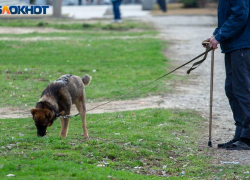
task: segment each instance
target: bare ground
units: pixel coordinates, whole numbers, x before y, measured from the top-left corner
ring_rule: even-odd
[[[134,110],[148,108],[169,108],[192,109],[200,112],[203,117],[208,119],[209,111],[210,64],[210,57],[199,68],[192,72],[188,79],[188,83],[184,84],[179,84],[175,88],[175,92],[167,94],[163,96],[153,96],[134,100],[116,101],[87,113],[119,112],[118,111]],[[162,16],[144,20],[153,22],[160,32],[160,37],[168,41],[168,49],[164,52],[167,57],[173,60],[173,63],[176,67],[186,62],[205,50],[201,47],[201,43],[205,38],[210,37],[216,25],[216,16]],[[216,148],[217,144],[231,139],[233,137],[235,128],[234,123],[227,99],[224,92],[224,87],[225,73],[223,56],[218,49],[215,53],[214,93],[213,120],[212,148],[207,148],[208,136],[208,130],[202,134],[203,140],[199,142],[199,146],[204,152],[216,158],[217,161],[214,163],[222,164],[226,162],[230,163],[237,162],[244,165],[250,165],[250,151],[232,151],[220,150]],[[12,118],[29,117],[29,109],[13,108],[0,108],[0,118]],[[186,76],[186,71],[189,66],[177,71],[178,75]],[[100,104],[101,103],[87,103],[88,109],[90,109]],[[73,107],[72,114],[77,113]]]

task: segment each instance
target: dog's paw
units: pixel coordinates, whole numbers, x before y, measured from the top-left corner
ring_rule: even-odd
[[[84,134],[84,139],[89,139],[89,135],[87,133],[85,136]]]
[[[63,139],[66,138],[67,134],[65,134],[61,133],[60,135],[62,139],[63,137]]]

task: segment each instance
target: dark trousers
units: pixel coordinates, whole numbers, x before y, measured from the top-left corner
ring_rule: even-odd
[[[120,20],[121,18],[120,7],[122,0],[115,0],[117,1],[112,1],[113,6],[114,18],[116,20]]]
[[[250,140],[250,49],[248,48],[246,49],[242,49],[233,51],[225,54],[226,81],[225,82],[225,91],[229,101],[233,114],[236,126],[235,135],[234,139],[238,140],[241,138],[246,138]]]
[[[162,11],[165,12],[167,11],[166,7],[166,3],[165,0],[157,0],[159,6]]]

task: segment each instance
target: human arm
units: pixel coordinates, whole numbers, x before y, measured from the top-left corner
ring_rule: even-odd
[[[214,30],[213,35],[213,36],[217,34],[219,29],[218,27]]]
[[[220,28],[218,29],[216,34],[214,34],[217,41],[221,43],[222,42],[233,37],[236,34],[246,25],[248,19],[249,13],[249,0],[230,0],[230,4],[231,8],[230,11],[231,11],[230,15]]]

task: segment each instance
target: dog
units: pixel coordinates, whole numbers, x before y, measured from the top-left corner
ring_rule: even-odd
[[[40,100],[37,103],[35,108],[30,110],[37,129],[37,135],[42,137],[46,135],[47,127],[50,127],[57,118],[60,117],[61,123],[61,132],[60,134],[62,138],[66,138],[68,131],[69,122],[69,118],[64,118],[61,116],[70,115],[70,111],[72,104],[75,104],[78,111],[81,117],[82,121],[83,134],[86,139],[89,137],[88,135],[86,123],[86,98],[85,91],[84,87],[88,85],[92,78],[87,74],[81,78],[78,76],[67,74],[62,76],[58,79],[47,86],[42,93]]]

